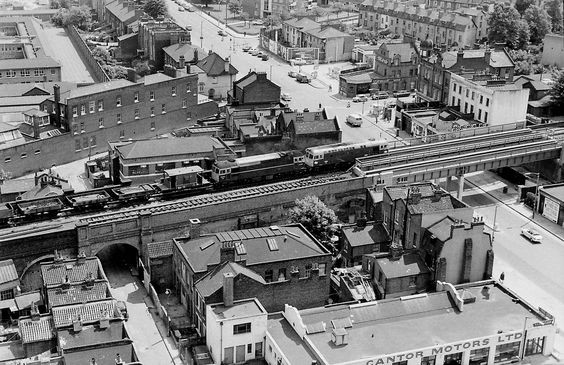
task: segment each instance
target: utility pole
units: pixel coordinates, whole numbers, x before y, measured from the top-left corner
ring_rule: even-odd
[[[200,48],[203,48],[203,20],[201,20],[201,27],[200,42],[201,44],[200,43]]]

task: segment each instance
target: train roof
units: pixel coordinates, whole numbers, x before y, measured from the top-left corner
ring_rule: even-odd
[[[319,153],[324,153],[329,151],[340,150],[345,150],[352,147],[372,147],[382,145],[386,145],[388,141],[384,140],[376,140],[374,141],[356,142],[354,143],[346,142],[314,147],[307,148],[306,150],[314,154]]]
[[[199,173],[204,171],[202,167],[194,165],[195,166],[187,166],[178,168],[170,169],[165,170],[165,173],[169,176],[176,176],[194,173]]]
[[[241,167],[255,165],[260,163],[266,161],[277,159],[285,155],[298,156],[304,156],[300,151],[286,151],[284,152],[276,152],[272,153],[249,156],[241,157],[234,160],[228,161],[220,161],[216,162],[217,167],[222,168],[237,166]]]

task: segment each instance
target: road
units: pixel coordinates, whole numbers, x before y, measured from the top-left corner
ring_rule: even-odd
[[[499,278],[501,273],[505,274],[504,285],[536,307],[541,307],[556,317],[556,324],[563,329],[564,317],[564,266],[562,262],[564,255],[564,228],[538,216],[532,221],[532,211],[516,201],[517,193],[512,185],[490,172],[466,175],[466,180],[463,201],[474,207],[476,215],[483,216],[489,231],[494,235],[494,250],[495,256],[493,274],[495,278]],[[521,236],[520,229],[525,226],[537,230],[543,237],[542,244],[534,244]],[[556,348],[559,353],[564,355],[564,331],[560,330],[560,334],[556,337]],[[456,190],[455,182],[448,188],[452,192]],[[505,185],[509,190],[506,195],[501,191]],[[494,222],[498,230],[493,232]]]
[[[281,86],[281,92],[290,94],[293,98],[289,106],[295,109],[302,110],[306,108],[313,110],[321,106],[326,109],[329,117],[337,116],[343,135],[343,141],[361,141],[384,138],[390,140],[395,139],[391,130],[393,126],[380,122],[376,123],[374,118],[368,114],[373,103],[377,103],[381,105],[387,101],[369,101],[365,103],[354,103],[337,95],[338,87],[338,79],[329,78],[329,70],[334,67],[340,68],[351,67],[349,63],[324,64],[316,66],[310,65],[293,67],[281,59],[271,54],[269,60],[265,61],[241,50],[244,45],[248,45],[254,48],[258,48],[259,41],[256,36],[246,36],[234,33],[212,18],[198,11],[194,12],[178,11],[178,5],[171,0],[166,0],[169,12],[179,25],[192,27],[191,36],[193,44],[200,46],[206,50],[214,51],[224,58],[230,57],[232,63],[239,71],[238,78],[242,77],[251,71],[266,72],[269,78],[275,83]],[[310,84],[302,84],[287,75],[290,70],[306,72],[310,74],[315,70],[318,74],[318,79]],[[358,129],[345,124],[347,114],[358,113],[362,114],[363,110],[365,116],[363,126]],[[225,30],[229,35],[223,38],[217,34],[220,29]],[[328,91],[331,85],[332,91]]]

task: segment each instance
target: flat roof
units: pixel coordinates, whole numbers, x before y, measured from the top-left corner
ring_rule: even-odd
[[[405,352],[495,335],[500,332],[522,331],[526,317],[536,317],[540,321],[545,320],[515,296],[491,281],[464,286],[465,292],[461,293],[462,285],[456,288],[463,298],[474,297],[476,301],[464,304],[463,311],[459,311],[447,291],[358,304],[316,308],[299,311],[304,325],[315,330],[305,335],[306,339],[297,342],[288,350],[290,354],[309,342],[319,355],[325,358],[329,364],[337,364]],[[348,343],[344,346],[334,346],[331,340],[332,320],[344,320],[350,320],[353,326],[345,328],[348,334]],[[296,331],[290,330],[291,334],[274,331],[269,333],[277,343],[285,343]],[[319,326],[323,322],[325,326]]]
[[[387,279],[411,276],[429,272],[429,270],[419,255],[414,253],[403,254],[399,259],[386,258],[376,259],[378,265]]]
[[[242,317],[255,316],[262,314],[266,312],[254,298],[239,301],[235,301],[232,306],[226,306],[222,303],[223,304],[212,305],[212,310],[218,318],[223,319],[234,319]]]
[[[555,184],[557,185],[547,186],[542,186],[539,191],[541,191],[545,193],[545,195],[548,195],[559,200],[559,201],[564,202],[564,184]]]
[[[284,355],[288,360],[290,364],[312,364],[313,360],[316,360],[314,353],[306,346],[303,345],[302,340],[292,327],[281,314],[274,314],[276,315],[269,316],[267,324],[267,331],[276,341],[276,343],[280,348]]]

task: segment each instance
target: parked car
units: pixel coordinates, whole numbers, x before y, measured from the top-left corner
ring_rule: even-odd
[[[288,74],[288,76],[292,78],[296,78],[298,74],[297,72],[293,71],[289,71]]]
[[[221,37],[227,36],[227,33],[223,30],[219,29],[221,30],[218,30],[218,35],[223,36]]]
[[[187,31],[192,31],[192,26],[190,25],[186,25],[185,28]]]
[[[393,96],[397,98],[400,97],[407,97],[411,95],[411,93],[409,91],[405,90],[398,90],[400,91],[395,91],[393,94]]]
[[[307,61],[301,58],[291,59],[291,64],[296,65],[303,65],[307,64]]]
[[[184,5],[184,9],[190,12],[191,12],[195,11],[193,9],[190,5],[186,4]]]
[[[523,227],[521,230],[521,235],[522,235],[526,238],[533,243],[539,244],[542,240],[542,236],[537,232],[529,228]]]
[[[296,77],[296,80],[301,83],[310,83],[311,81],[311,80],[306,74],[298,73]]]
[[[262,54],[262,59],[263,61],[267,61],[269,58],[270,57],[266,54]]]
[[[126,320],[128,320],[128,312],[126,303],[123,301],[119,301],[116,303],[116,307],[124,318]]]
[[[263,53],[264,52],[260,51],[256,54],[254,55],[258,57],[261,58],[263,55]]]
[[[250,46],[247,44],[243,46],[242,49],[244,52],[249,52],[247,51],[251,50],[251,46]]]
[[[290,101],[292,100],[292,96],[290,94],[286,93],[282,93],[281,95],[281,99],[285,101]]]
[[[354,97],[353,97],[352,101],[355,102],[364,102],[368,101],[368,97],[364,95],[358,95]]]
[[[194,365],[205,365],[214,364],[213,360],[212,360],[208,350],[206,346],[202,345],[198,345],[200,346],[194,346],[192,349],[192,354],[194,361]]]
[[[256,25],[264,25],[264,22],[261,20],[258,19],[251,22],[253,23],[251,24]]]
[[[373,100],[379,100],[386,99],[390,96],[389,95],[388,93],[384,91],[380,91],[380,92],[371,95]]]
[[[254,56],[256,56],[260,51],[256,49],[252,48],[254,49],[249,50],[249,52],[247,52]]]
[[[178,9],[178,11],[183,12],[185,9],[181,6],[179,6]]]

